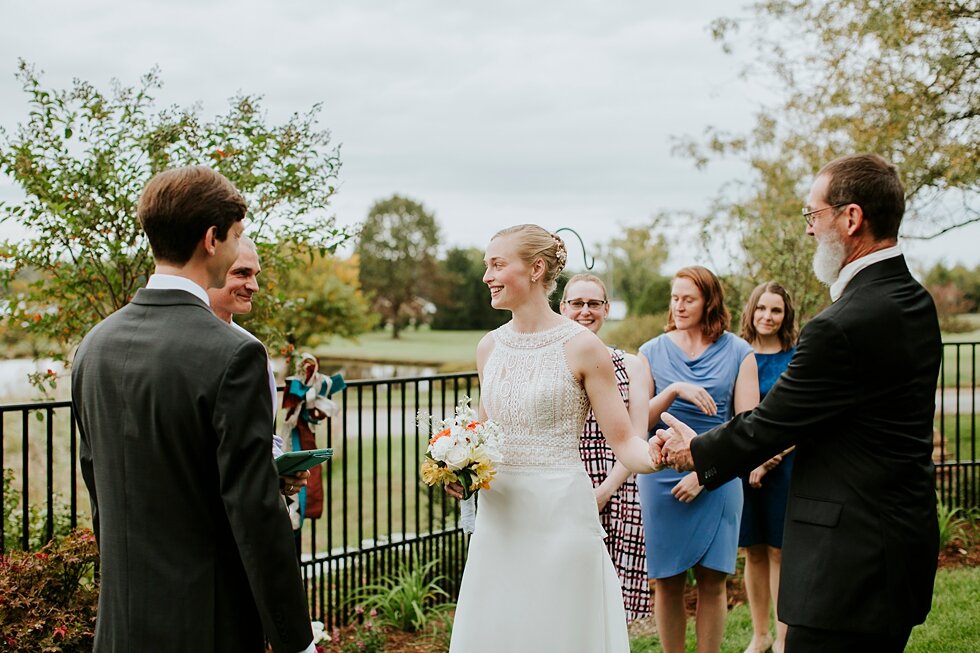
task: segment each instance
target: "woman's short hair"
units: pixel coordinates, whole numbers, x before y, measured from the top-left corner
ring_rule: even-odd
[[[788,291],[778,283],[770,281],[759,284],[752,290],[743,310],[741,320],[741,337],[751,344],[759,337],[754,324],[754,313],[763,294],[770,293],[780,296],[784,304],[784,318],[777,334],[780,342],[782,351],[787,351],[793,347],[797,338],[797,332],[794,306]]]
[[[707,268],[700,266],[690,266],[679,269],[672,279],[672,283],[679,278],[689,279],[698,289],[704,301],[704,308],[701,320],[701,327],[704,337],[711,343],[717,341],[730,326],[731,316],[724,303],[723,289],[717,276]],[[677,328],[674,319],[672,307],[668,311],[668,316],[665,331],[671,331]]]
[[[587,282],[596,284],[602,291],[603,300],[607,300],[607,290],[604,282],[598,276],[587,273],[580,273],[572,276],[566,283],[564,287],[562,299],[563,302],[568,298],[568,288],[575,283],[582,282]]]
[[[205,166],[185,166],[164,171],[153,177],[147,184],[140,197],[137,209],[137,216],[150,244],[155,259],[175,264],[183,264],[190,260],[198,243],[210,227],[215,226],[217,238],[224,241],[232,224],[243,219],[246,212],[246,201],[225,176]]]
[[[544,261],[545,271],[542,279],[547,295],[551,295],[557,287],[557,278],[564,268],[567,257],[567,252],[563,240],[558,236],[537,225],[531,224],[521,224],[501,230],[495,234],[491,240],[501,236],[515,236],[517,255],[529,266],[533,265],[536,260],[540,258]]]

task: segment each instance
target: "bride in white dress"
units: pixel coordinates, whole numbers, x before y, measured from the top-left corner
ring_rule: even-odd
[[[486,249],[484,282],[489,286],[493,308],[511,310],[513,320],[482,338],[476,354],[481,383],[481,415],[500,424],[504,434],[503,460],[489,490],[480,491],[475,533],[471,539],[453,629],[450,653],[508,653],[558,651],[565,653],[629,653],[629,642],[619,580],[605,546],[592,484],[578,455],[578,441],[590,405],[618,460],[638,474],[654,471],[645,435],[635,435],[626,409],[617,389],[613,366],[605,345],[587,329],[552,311],[547,300],[568,255],[560,238],[535,225],[521,225],[498,232]]]

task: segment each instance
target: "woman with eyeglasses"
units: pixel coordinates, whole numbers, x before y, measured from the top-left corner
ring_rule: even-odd
[[[740,518],[742,510],[742,485],[738,478],[712,491],[703,491],[696,474],[669,470],[638,480],[646,540],[648,573],[654,588],[654,613],[662,647],[666,653],[684,652],[686,621],[684,593],[688,569],[692,569],[697,585],[696,635],[698,652],[705,653],[720,650],[727,611],[726,576],[735,572]],[[747,342],[728,331],[730,320],[719,279],[705,267],[693,266],[680,269],[672,280],[666,332],[642,345],[639,352],[650,363],[656,395],[649,403],[649,424],[651,431],[665,427],[659,417],[666,410],[701,434],[729,420],[733,415],[755,407],[759,401],[758,374],[753,350]]]
[[[605,543],[622,585],[624,605],[628,622],[650,615],[650,596],[647,580],[644,533],[635,476],[615,456],[590,409],[579,442],[579,453],[593,484],[601,523],[606,534]],[[597,334],[610,313],[605,284],[601,279],[591,274],[576,274],[566,284],[560,306],[563,315]],[[609,351],[614,366],[618,389],[627,407],[636,432],[646,431],[648,403],[651,395],[650,372],[646,360],[610,346]]]
[[[776,636],[774,641],[769,629],[770,602],[774,609],[777,602],[784,523],[794,454],[792,449],[774,457],[752,471],[747,478],[742,478],[744,502],[738,546],[746,548],[745,584],[753,626],[753,637],[745,653],[763,653],[771,648],[774,653],[783,653],[788,626],[779,622],[776,612]],[[744,308],[741,323],[741,337],[752,345],[758,368],[760,396],[764,397],[788,366],[795,352],[796,329],[794,308],[789,293],[779,283],[767,282],[759,285],[753,290]]]

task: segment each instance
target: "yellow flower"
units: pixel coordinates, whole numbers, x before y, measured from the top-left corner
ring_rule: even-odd
[[[473,481],[471,484],[470,491],[474,491],[478,489],[489,489],[491,481],[495,478],[496,470],[491,461],[485,458],[478,458],[473,468]]]
[[[430,486],[440,484],[447,484],[457,480],[456,474],[451,470],[446,467],[440,466],[437,462],[432,459],[427,457],[423,462],[420,470],[423,482]]]

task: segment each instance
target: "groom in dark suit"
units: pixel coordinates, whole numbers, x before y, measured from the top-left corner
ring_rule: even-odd
[[[145,186],[137,212],[152,249],[157,271],[127,305],[94,327],[79,346],[72,369],[72,402],[81,432],[80,463],[90,496],[101,561],[101,588],[94,650],[98,653],[131,651],[261,653],[267,636],[277,653],[313,652],[312,635],[304,590],[270,452],[273,423],[264,349],[254,338],[229,328],[210,311],[206,287],[223,285],[227,271],[237,256],[246,207],[242,197],[227,179],[206,167],[177,168],[158,174]]]
[[[804,214],[808,232],[818,240],[813,267],[819,279],[829,284],[833,304],[805,325],[792,363],[759,406],[698,437],[686,425],[664,413],[668,428],[651,441],[654,458],[680,469],[695,469],[701,482],[710,489],[758,465],[791,444],[797,446],[785,527],[778,619],[788,624],[787,652],[903,651],[913,626],[923,622],[930,608],[938,551],[938,537],[932,449],[935,394],[941,355],[941,342],[935,307],[929,294],[912,277],[896,241],[904,209],[904,190],[894,167],[878,155],[855,155],[832,161],[817,174]]]

